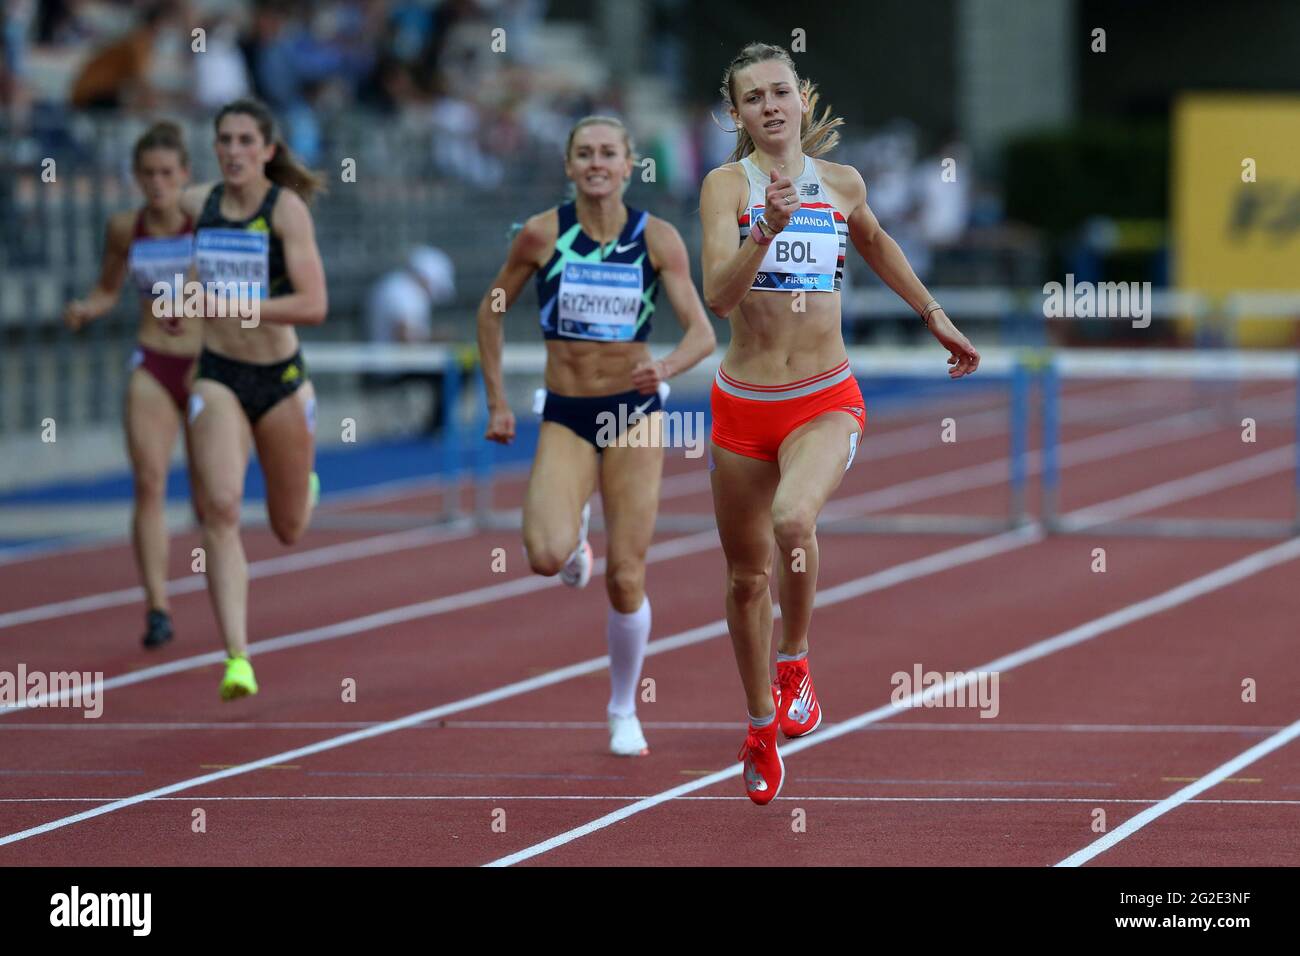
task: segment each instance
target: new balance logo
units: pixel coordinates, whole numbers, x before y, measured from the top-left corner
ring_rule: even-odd
[[[768,788],[766,782],[753,766],[749,760],[745,760],[744,774],[748,791],[753,792],[765,792]]]
[[[790,719],[800,724],[805,723],[811,718],[811,709],[808,701],[801,697],[791,703],[788,713]]]
[[[788,711],[789,718],[800,724],[805,723],[811,719],[811,682],[809,676],[805,676],[800,686],[798,696],[792,702]]]
[[[819,183],[805,183],[799,187],[799,191],[800,195],[807,196],[815,196],[819,194]]]

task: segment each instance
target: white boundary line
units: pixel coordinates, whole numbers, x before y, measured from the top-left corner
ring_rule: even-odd
[[[505,802],[532,801],[566,801],[629,802],[648,799],[648,795],[301,795],[233,795],[215,796],[160,797],[151,802],[184,802],[189,804],[215,802],[261,802],[438,801],[482,801]],[[951,803],[1082,803],[1094,805],[1109,804],[1154,804],[1159,801],[1147,798],[1072,797],[883,796],[869,795],[820,795],[777,798],[786,803],[824,802]],[[33,798],[0,798],[0,804],[57,803],[110,803],[117,797],[37,797]],[[1300,799],[1243,799],[1188,800],[1188,804],[1276,805],[1300,805]],[[691,795],[678,798],[681,802],[749,802],[746,796],[706,795]]]
[[[377,535],[250,563],[249,579],[257,579],[474,536],[468,522],[462,525],[420,528]],[[1003,482],[1010,463],[1006,457],[906,481],[831,501],[822,512],[825,518],[846,514],[850,509],[887,508]],[[1060,447],[1060,466],[1067,467],[1137,450],[1147,449],[1202,434],[1206,419],[1214,420],[1214,410],[1196,410],[1063,443]],[[132,604],[144,599],[143,588],[137,586],[0,613],[0,630],[30,623]],[[873,446],[893,444],[884,454],[874,453],[867,458],[877,461],[933,449],[933,425],[928,423],[889,430],[872,441]],[[707,490],[707,474],[696,470],[667,476],[661,490],[661,501]],[[206,588],[206,578],[197,574],[167,581],[168,595],[192,593]],[[1002,409],[963,418],[963,425],[969,430],[971,418],[982,423],[986,415],[998,420],[1006,416]],[[1029,452],[1027,474],[1036,474],[1042,469],[1039,451]],[[1001,434],[1005,429],[989,429],[981,435],[977,426],[977,440]],[[377,500],[397,500],[407,495],[376,495]],[[1164,426],[1153,436],[1152,423]]]
[[[1160,817],[1221,782],[1227,777],[1285,745],[1300,736],[1300,719],[1221,765],[1209,773],[1126,821],[1120,826],[1057,863],[1057,867],[1079,867]]]
[[[471,536],[474,532],[468,519],[460,525],[420,528],[377,535],[251,563],[249,567],[249,580],[295,571],[319,567],[363,557],[420,547],[443,540],[454,540]],[[0,613],[0,629],[135,603],[144,599],[143,587],[135,586]],[[875,444],[895,443],[896,447],[870,457],[881,460],[933,449],[934,426],[926,423],[887,430],[875,440]],[[707,472],[694,468],[664,477],[659,499],[668,500],[708,491]],[[196,574],[167,581],[168,595],[191,593],[206,589],[206,578]],[[400,490],[392,494],[376,494],[366,504],[391,502],[428,493],[424,490]],[[996,437],[1008,430],[1004,428],[988,430],[978,438]],[[1006,420],[1007,413],[995,411],[978,414]],[[1005,477],[1009,462],[1002,458],[999,478]],[[448,533],[464,529],[464,534]],[[510,481],[521,476],[510,474]],[[929,442],[922,447],[920,440]]]
[[[293,572],[471,537],[474,532],[466,521],[462,525],[431,526],[375,535],[248,563],[249,580],[266,578]],[[136,586],[0,613],[0,629],[131,604],[144,599],[143,587]],[[172,596],[206,590],[206,576],[196,573],[166,582],[167,595]]]
[[[0,613],[0,630],[32,622],[130,604],[144,599],[144,588],[135,586]],[[320,514],[346,514],[356,507],[382,504],[439,492],[448,483],[440,477],[429,479],[400,479],[338,494],[352,498],[336,510],[331,496],[329,511]],[[320,553],[322,560],[298,565],[284,564],[285,572],[335,563],[335,559],[325,559],[332,549],[342,549],[336,561],[351,561],[346,547],[368,541],[394,540],[393,550],[418,547],[422,544],[406,545],[399,536],[429,531],[417,528],[414,532],[396,532],[349,541],[250,564],[250,579],[284,572],[268,570],[271,566]],[[887,429],[871,442],[875,450],[884,445],[884,451],[874,451],[864,459],[881,460],[919,451],[933,450],[935,430],[930,422]],[[708,472],[693,468],[664,477],[658,495],[663,501],[708,491]],[[968,426],[970,420],[978,421],[974,440],[996,437],[1007,432],[1008,410],[981,411],[961,421]],[[100,548],[113,543],[98,540],[66,549],[54,548],[6,562],[5,551],[0,551],[0,565]],[[168,594],[186,594],[203,589],[205,584],[196,584],[193,575],[167,581]],[[498,476],[511,481],[526,477],[528,465],[511,463],[500,466]],[[130,541],[113,539],[124,547]],[[988,427],[1000,421],[1003,427]],[[360,553],[358,557],[369,557],[369,553]]]
[[[453,713],[461,712],[607,668],[609,658],[602,656],[378,725],[165,786],[1,837],[0,847],[158,798],[404,729]],[[961,681],[952,680],[911,697],[911,707],[977,679],[979,671],[1008,670],[1074,645],[1300,556],[1300,539],[1296,539],[1252,555],[1158,595],[1106,615],[967,672]],[[816,607],[836,604],[901,583],[1035,543],[1044,537],[1040,528],[1031,527],[960,546],[842,584],[818,594]],[[488,865],[505,865],[532,857],[668,800],[740,774],[739,765],[657,795]],[[819,736],[799,740],[785,749],[788,755],[842,736],[863,725],[895,715],[901,708],[890,704],[823,730]],[[726,620],[721,620],[649,643],[647,656],[694,644],[727,633]],[[773,609],[774,619],[780,615],[778,607]]]
[[[913,721],[905,723],[871,725],[863,731],[962,732],[992,733],[1029,732],[1082,734],[1104,733],[1212,734],[1267,735],[1282,729],[1274,726],[1228,725],[1039,724],[1011,723],[951,723]],[[150,733],[192,731],[347,730],[378,726],[382,721],[174,722],[105,722],[98,720],[84,720],[73,723],[33,723],[0,722],[0,732],[107,731]],[[418,726],[418,730],[607,730],[607,721],[452,720]],[[735,730],[736,721],[646,721],[640,722],[644,729],[710,732]]]
[[[346,513],[354,509],[440,493],[453,484],[444,474],[393,479],[366,486],[328,493],[322,513]],[[107,535],[97,533],[89,536],[77,536],[59,543],[45,544],[39,542],[0,549],[0,566],[115,547],[129,547],[129,536],[118,533]],[[879,439],[886,440],[898,433],[915,432],[933,436],[934,428],[930,423],[906,424],[922,413],[908,409],[879,419],[886,426]],[[501,463],[494,468],[493,477],[511,481],[526,478],[532,461]],[[1009,431],[1009,410],[1005,407],[1000,410],[996,408],[976,412],[980,416],[992,414],[1001,418],[1005,424],[1001,431]],[[265,520],[251,516],[242,523],[250,527],[264,527]],[[245,505],[257,505],[261,499],[246,499]],[[910,442],[904,442],[904,450],[915,450]],[[991,437],[997,431],[990,431],[985,437]],[[465,480],[463,474],[456,483]],[[465,472],[472,473],[472,465]],[[1006,406],[1007,398],[1000,400]]]
[[[533,575],[338,622],[251,643],[248,651],[260,654],[336,639],[394,624],[431,617],[561,585],[558,578]],[[1290,469],[1290,460],[1282,460],[1277,449],[1157,485],[1143,491],[1090,506],[1087,510],[1110,521],[1149,508],[1153,494],[1162,506],[1203,495],[1243,481],[1254,481],[1262,475],[1258,459],[1276,459],[1275,470]],[[986,463],[907,482],[833,501],[822,511],[825,518],[884,509],[931,495],[956,491],[951,475],[964,474],[966,490],[1001,479]],[[212,651],[104,679],[101,692],[223,662],[224,651]],[[649,564],[718,547],[716,529],[671,539],[650,546],[645,563]],[[49,694],[0,707],[0,717],[34,707],[49,707]],[[1080,441],[1084,448],[1079,457],[1099,456],[1105,434]],[[1120,446],[1131,448],[1131,429],[1120,429]],[[75,694],[70,688],[59,693],[55,706],[63,705]],[[604,574],[606,558],[596,560],[592,576]],[[1170,439],[1147,432],[1147,441],[1155,445]],[[1031,530],[1041,539],[1041,529],[1033,523],[1020,531]],[[1075,523],[1081,528],[1090,520],[1100,523],[1101,517]],[[1062,520],[1076,518],[1078,513],[1069,513]]]
[[[453,713],[462,712],[607,669],[609,658],[603,655],[466,698],[244,764],[181,781],[0,838],[2,846],[167,795],[380,736]],[[833,604],[1024,546],[1042,539],[1042,531],[1035,528],[1006,533],[902,564],[848,583],[819,598],[818,605]],[[727,633],[725,619],[649,643],[646,657],[698,643]],[[774,617],[779,616],[779,607],[773,609]]]
[[[1300,537],[1253,554],[1173,588],[966,671],[961,677],[912,695],[905,705],[886,704],[782,747],[783,757],[832,741],[870,723],[881,721],[977,680],[981,672],[1005,672],[1195,599],[1300,556]],[[538,856],[668,801],[741,775],[742,765],[737,765],[670,789],[486,864],[493,867],[509,866]],[[1247,755],[1287,734],[1287,741],[1300,732],[1300,721],[1285,731],[1251,748]],[[1238,768],[1235,760],[1218,769],[1229,768],[1219,779]]]

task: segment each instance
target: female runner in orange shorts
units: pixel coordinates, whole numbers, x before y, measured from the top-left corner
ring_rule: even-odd
[[[849,365],[841,333],[840,287],[847,239],[877,274],[915,310],[948,353],[953,379],[976,371],[980,356],[919,282],[896,243],[882,229],[866,203],[866,186],[857,170],[816,158],[834,148],[842,122],[827,110],[817,119],[815,86],[799,78],[789,54],[781,47],[752,43],[726,68],[722,88],[737,126],[738,142],[731,161],[709,173],[702,186],[703,272],[707,306],[732,322],[732,338],[712,389],[712,484],[718,528],[727,564],[727,621],[748,704],[749,728],[741,753],[747,795],[757,804],[768,804],[781,790],[785,771],[775,743],[778,725],[788,738],[812,732],[823,719],[807,665],[808,636],[818,571],[816,519],[852,460],[865,424],[865,403]],[[768,683],[773,616],[769,586],[774,538],[780,557],[779,590],[783,624],[775,683]]]

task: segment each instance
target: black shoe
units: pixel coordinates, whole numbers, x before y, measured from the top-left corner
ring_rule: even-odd
[[[147,613],[147,630],[142,642],[146,649],[155,649],[169,642],[173,637],[173,629],[169,615],[164,611],[152,609]]]

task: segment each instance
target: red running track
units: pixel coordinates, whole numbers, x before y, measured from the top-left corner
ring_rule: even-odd
[[[97,720],[65,707],[0,713],[0,865],[484,864],[524,853],[528,864],[721,864],[1050,865],[1063,860],[1107,834],[1283,730],[1300,716],[1293,647],[1295,543],[1005,535],[991,538],[821,535],[822,573],[810,655],[827,723],[799,745],[784,745],[789,777],[780,799],[765,809],[748,804],[737,775],[744,705],[722,618],[722,561],[714,532],[659,535],[648,570],[655,640],[645,668],[656,698],[639,706],[653,754],[641,760],[606,755],[602,579],[577,594],[526,573],[515,532],[456,534],[313,532],[296,552],[284,552],[263,529],[246,532],[250,560],[318,551],[318,563],[253,579],[250,625],[262,694],[230,705],[217,700],[216,639],[205,592],[198,587],[173,597],[180,637],[159,655],[137,653],[138,602],[100,599],[78,609],[67,600],[133,587],[129,550],[122,544],[0,566],[0,631],[9,660],[33,670],[102,670],[109,681]],[[1252,466],[1260,455],[1284,456],[1290,428],[1262,429],[1258,443],[1245,446],[1230,424],[1147,428],[1081,419],[1063,431],[1080,458],[1063,472],[1067,508],[1126,501],[1135,514],[1287,516],[1292,473]],[[1300,783],[1293,742],[1273,750],[1096,854],[1095,865],[1296,865]],[[1008,446],[994,419],[945,446],[932,420],[920,415],[878,424],[835,501],[845,512],[938,511],[994,514],[1005,508],[1006,487],[988,478]],[[896,672],[967,672],[1036,646],[1038,657],[999,665],[996,716],[968,707],[889,708]],[[707,512],[710,503],[702,459],[669,465],[664,511]],[[415,491],[391,501],[349,507],[353,513],[430,508],[432,499]],[[185,582],[193,536],[177,537],[174,577]],[[518,505],[522,479],[505,482],[499,503]],[[58,602],[27,622],[3,615]],[[507,573],[490,571],[495,547],[506,549]],[[1094,572],[1095,548],[1106,549],[1106,573]],[[1204,577],[1228,566],[1238,570],[1232,581]],[[347,679],[356,683],[356,702],[342,700]]]

